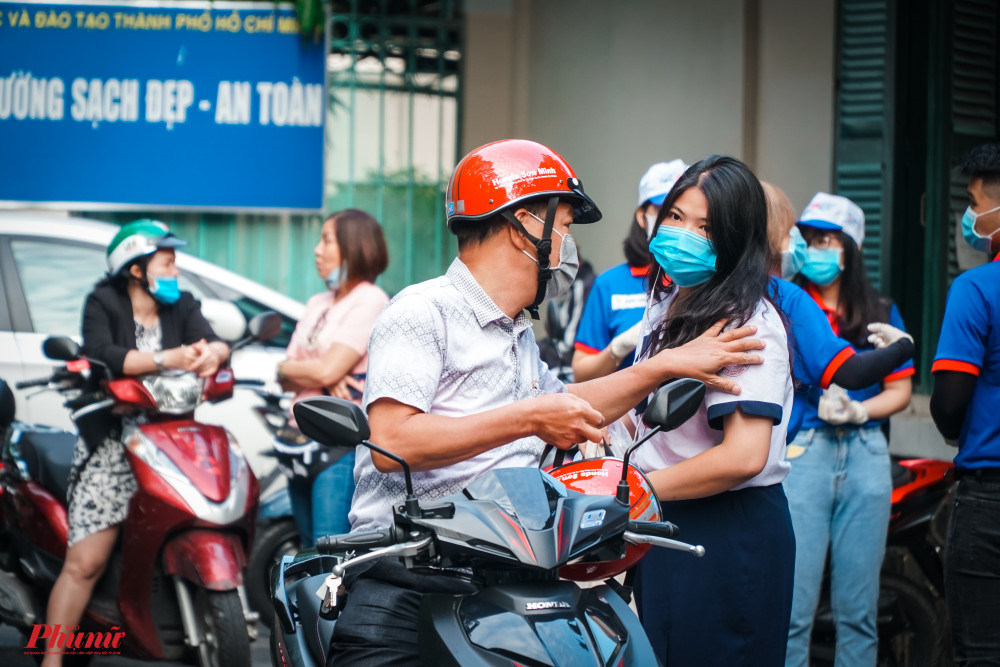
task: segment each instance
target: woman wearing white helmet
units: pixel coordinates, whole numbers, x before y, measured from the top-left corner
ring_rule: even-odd
[[[210,376],[228,357],[230,348],[213,333],[191,293],[178,291],[174,249],[186,243],[171,234],[165,224],[150,220],[139,220],[124,226],[112,241],[107,250],[108,275],[98,283],[85,302],[83,317],[83,353],[105,364],[115,376],[136,375],[170,368]],[[136,487],[121,444],[110,435],[91,452],[80,440],[76,449],[70,477],[68,516],[69,527],[67,557],[49,599],[45,622],[70,627],[78,624],[96,583],[104,571]],[[62,654],[51,646],[42,664],[48,667],[61,664]]]

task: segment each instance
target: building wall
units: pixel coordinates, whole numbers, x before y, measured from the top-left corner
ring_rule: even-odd
[[[797,207],[803,207],[813,192],[830,187],[834,40],[834,0],[705,0],[696,4],[679,0],[630,0],[625,4],[597,0],[468,0],[467,5],[466,59],[462,146],[466,151],[489,141],[515,136],[534,139],[555,148],[570,162],[606,216],[600,225],[575,230],[583,253],[600,271],[622,261],[621,243],[635,207],[638,180],[650,163],[680,157],[689,163],[711,153],[731,154],[747,160],[762,176],[784,187]]]
[[[815,192],[832,190],[835,89],[835,3],[831,0],[763,0],[760,4],[756,138],[756,172],[761,179],[773,182],[784,190],[797,210],[802,211]]]

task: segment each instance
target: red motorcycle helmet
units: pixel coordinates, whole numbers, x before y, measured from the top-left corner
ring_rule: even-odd
[[[549,470],[549,474],[561,482],[568,488],[587,495],[615,495],[618,483],[621,478],[623,461],[617,458],[607,457],[572,462]],[[651,544],[627,545],[624,558],[611,561],[584,562],[565,565],[558,571],[561,578],[576,581],[602,581],[622,573],[634,566],[650,549]],[[629,488],[629,515],[632,520],[659,521],[662,517],[658,500],[650,483],[644,474],[635,465],[629,464],[627,480]]]
[[[595,203],[584,193],[582,185],[569,164],[557,153],[544,145],[528,140],[511,139],[494,142],[477,148],[464,157],[456,167],[449,182],[446,194],[447,223],[450,231],[454,221],[473,221],[486,219],[503,210],[516,207],[529,199],[556,196],[574,205],[574,224],[586,224],[599,221],[602,215]]]

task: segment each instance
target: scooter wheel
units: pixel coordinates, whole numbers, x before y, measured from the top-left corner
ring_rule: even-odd
[[[260,614],[262,619],[270,619],[273,615],[273,608],[270,596],[270,576],[273,565],[280,560],[282,556],[294,554],[299,550],[300,538],[299,532],[293,518],[284,518],[262,526],[258,526],[248,559],[245,585],[248,602],[251,608]]]
[[[906,665],[910,667],[935,667],[942,664],[950,647],[946,645],[944,628],[945,624],[939,617],[933,600],[915,583],[903,577],[882,572],[880,584],[878,629],[879,633],[879,647],[878,666]]]
[[[250,665],[250,651],[248,630],[243,608],[237,590],[213,591],[198,588],[195,595],[194,604],[199,634],[202,640],[198,652],[198,667],[229,667],[239,665]]]

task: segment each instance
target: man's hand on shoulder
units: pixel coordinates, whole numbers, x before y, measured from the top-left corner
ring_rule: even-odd
[[[584,399],[569,393],[555,393],[540,396],[526,401],[525,408],[530,411],[531,429],[533,435],[561,449],[567,449],[577,444],[590,441],[599,442],[602,436],[601,428],[604,424],[604,417]]]
[[[739,394],[741,389],[738,383],[732,378],[718,374],[722,369],[731,366],[755,365],[763,363],[763,357],[752,351],[764,349],[764,341],[750,337],[758,331],[755,326],[749,325],[727,331],[723,331],[726,320],[721,320],[700,336],[680,347],[661,351],[652,359],[667,364],[666,373],[668,377],[689,377],[703,381],[710,388],[719,389],[728,393]]]

